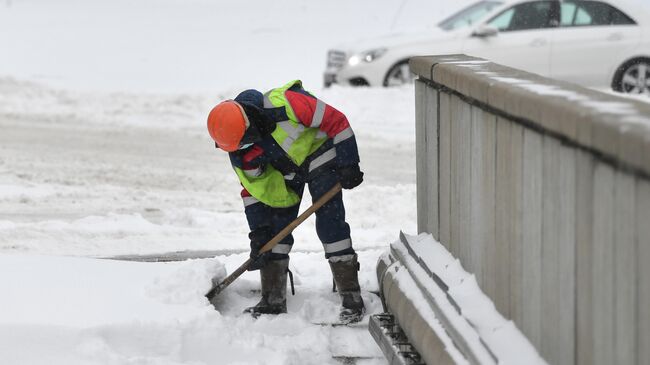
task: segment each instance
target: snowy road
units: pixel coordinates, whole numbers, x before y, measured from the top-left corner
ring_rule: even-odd
[[[38,88],[32,84],[0,83],[0,96],[11,102],[0,106],[0,223],[0,251],[92,256],[161,253],[182,250],[224,250],[246,248],[247,226],[239,193],[240,187],[224,153],[214,149],[204,128],[205,112],[214,100],[206,96],[157,96],[77,94]],[[373,91],[378,95],[368,95],[356,90],[340,89],[332,93],[330,99],[347,112],[360,139],[362,167],[366,173],[366,182],[361,188],[346,193],[350,222],[353,226],[357,247],[377,247],[393,240],[397,231],[414,227],[414,162],[411,117],[411,90]],[[321,251],[311,220],[296,231],[297,250]],[[400,97],[398,106],[384,106],[373,98],[377,96],[384,99]],[[181,113],[168,109],[174,101],[187,108]],[[376,208],[391,205],[391,213],[376,215]],[[362,105],[345,100],[364,98]],[[29,105],[20,104],[29,97]]]

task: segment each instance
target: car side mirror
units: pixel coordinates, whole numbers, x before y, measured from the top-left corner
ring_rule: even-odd
[[[499,33],[499,31],[496,27],[488,25],[482,25],[478,27],[477,27],[473,33],[472,32],[472,36],[476,37],[485,38],[495,36]]]

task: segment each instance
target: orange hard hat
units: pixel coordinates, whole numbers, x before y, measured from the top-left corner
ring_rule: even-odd
[[[227,100],[220,103],[212,109],[208,116],[207,125],[209,133],[212,138],[220,148],[228,152],[232,152],[238,150],[242,139],[246,131],[250,124],[243,107],[238,103],[232,100]]]

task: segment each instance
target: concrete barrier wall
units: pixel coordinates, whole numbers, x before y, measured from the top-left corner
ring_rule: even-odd
[[[538,349],[543,357],[552,364],[650,364],[650,105],[582,88],[462,55],[412,58],[410,69],[419,76],[416,81],[418,228],[420,232],[430,232],[460,260],[467,271],[475,273],[479,283],[503,315],[512,319]]]

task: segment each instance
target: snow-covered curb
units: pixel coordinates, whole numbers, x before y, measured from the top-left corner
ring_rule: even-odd
[[[445,349],[456,363],[546,364],[533,346],[512,321],[506,319],[498,312],[490,299],[480,289],[473,275],[465,271],[458,260],[430,235],[409,236],[402,234],[401,240],[394,242],[389,253],[381,259],[387,267],[379,286],[383,289],[389,310],[395,310],[398,321],[404,322],[403,327],[408,326],[406,318],[400,318],[398,313],[403,309],[404,303],[395,308],[391,308],[391,303],[402,303],[407,302],[415,309],[408,316],[418,316],[424,320],[444,345]],[[418,348],[422,353],[432,349]],[[411,338],[416,348],[418,339]],[[399,286],[399,291],[393,290],[391,286]],[[403,328],[408,335],[411,329]]]

